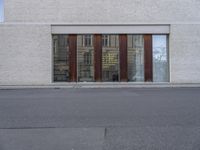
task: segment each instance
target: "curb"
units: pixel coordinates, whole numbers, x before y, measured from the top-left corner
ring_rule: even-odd
[[[199,83],[191,84],[186,83],[182,84],[162,83],[145,83],[140,84],[136,83],[70,83],[68,84],[59,84],[41,85],[2,85],[0,86],[0,90],[20,89],[63,89],[72,88],[70,89],[77,88],[200,88],[200,84]]]

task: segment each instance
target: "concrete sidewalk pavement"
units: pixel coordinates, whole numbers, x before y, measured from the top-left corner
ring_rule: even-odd
[[[50,88],[48,89],[55,88],[160,88],[164,87],[166,88],[175,87],[179,88],[184,87],[192,88],[193,87],[200,87],[200,83],[154,83],[150,82],[142,83],[144,82],[138,83],[140,82],[135,83],[131,82],[83,82],[75,83],[77,82],[73,82],[71,83],[55,83],[43,85],[22,85],[0,85],[0,89],[25,89]]]

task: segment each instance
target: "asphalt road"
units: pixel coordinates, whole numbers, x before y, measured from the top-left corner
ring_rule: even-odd
[[[109,88],[110,89],[103,88],[99,89],[42,89],[0,90],[0,150],[62,150],[200,150],[200,88]]]

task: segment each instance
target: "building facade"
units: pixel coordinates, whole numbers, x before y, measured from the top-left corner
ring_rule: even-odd
[[[58,83],[83,82],[122,82],[143,83],[147,82],[172,83],[200,83],[200,1],[198,0],[161,0],[157,1],[149,0],[105,0],[101,1],[83,0],[75,0],[71,1],[61,0],[36,0],[32,1],[22,0],[6,0],[4,3],[4,22],[0,24],[0,85],[46,85]]]

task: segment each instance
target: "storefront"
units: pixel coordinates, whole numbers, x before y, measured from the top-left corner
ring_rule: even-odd
[[[135,85],[140,84],[148,85],[149,83],[154,85],[161,84],[169,85],[174,84],[187,84],[200,83],[200,55],[199,51],[200,31],[200,15],[199,11],[200,7],[198,0],[191,1],[185,0],[163,1],[145,0],[132,1],[116,0],[97,1],[91,0],[78,0],[74,1],[58,0],[59,1],[51,0],[45,1],[37,0],[32,1],[22,0],[4,0],[4,22],[0,23],[0,86],[9,85],[68,85],[66,86],[75,85]]]
[[[53,41],[54,69],[54,82],[169,82],[169,66],[168,35],[166,34],[121,34],[53,34],[52,37]]]

